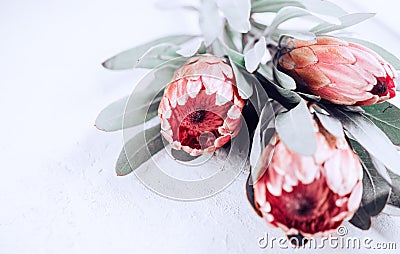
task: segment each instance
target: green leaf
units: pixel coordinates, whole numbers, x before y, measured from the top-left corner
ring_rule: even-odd
[[[101,111],[96,120],[95,124],[96,128],[107,132],[112,131],[121,130],[123,127],[126,128],[132,127],[145,122],[151,119],[157,115],[157,111],[160,100],[161,95],[160,93],[154,101],[136,101],[135,104],[130,107],[126,107],[127,103],[129,99],[129,96],[120,99],[111,104]],[[125,123],[124,122],[124,117],[126,118]]]
[[[317,0],[303,0],[299,1],[291,0],[261,0],[253,3],[252,8],[252,12],[277,12],[284,7],[293,6],[307,9],[307,10],[324,15],[334,16],[337,17],[342,16],[348,14],[342,8],[335,4],[331,2],[324,0],[325,1]]]
[[[398,146],[400,145],[400,109],[394,105],[388,102],[383,102],[383,103],[362,107],[365,111],[365,115],[388,136],[393,143]]]
[[[294,79],[286,74],[280,71],[275,67],[277,66],[273,66],[273,74],[275,79],[283,88],[291,90],[295,90],[296,88],[296,83]]]
[[[269,34],[269,33],[274,31],[279,25],[286,21],[291,19],[310,15],[328,23],[337,25],[341,24],[340,20],[338,18],[334,17],[326,16],[317,14],[305,9],[297,7],[289,6],[290,7],[285,7],[279,10],[278,12],[265,33],[265,34]]]
[[[245,66],[248,72],[252,73],[253,72],[257,69],[262,60],[264,56],[267,52],[267,48],[265,38],[261,37],[257,43],[255,43],[254,47],[250,49],[245,53],[244,58],[245,62]]]
[[[298,105],[289,111],[278,114],[276,118],[275,125],[277,133],[280,138],[285,144],[289,149],[299,154],[307,156],[311,156],[315,153],[316,147],[316,139],[314,131],[314,126],[312,120],[311,115],[304,100],[301,100]]]
[[[258,178],[262,176],[263,172],[259,171],[266,169],[259,164],[263,163],[261,159],[261,154],[264,148],[268,145],[270,141],[274,136],[275,132],[274,123],[275,114],[274,109],[271,104],[272,103],[267,102],[264,106],[260,114],[258,123],[254,135],[252,142],[252,146],[251,150],[250,159],[252,182],[257,182]]]
[[[357,113],[342,111],[336,108],[328,108],[328,111],[335,116],[342,122],[343,126],[349,135],[364,147],[368,152],[379,160],[383,162],[386,167],[393,172],[400,175],[400,168],[399,170],[400,160],[400,155],[385,133],[376,126],[366,117],[361,114]]]
[[[175,52],[178,54],[185,57],[190,57],[197,53],[201,54],[205,53],[205,48],[202,48],[203,44],[203,38],[199,37],[193,37],[193,38],[184,43],[181,44],[179,49]]]
[[[344,29],[362,22],[374,16],[376,14],[374,13],[351,13],[353,14],[348,14],[339,18],[340,22],[339,24],[333,24],[329,22],[325,22],[318,25],[312,28],[310,31],[316,34],[323,34],[338,30]]]
[[[294,38],[299,40],[312,41],[316,41],[316,35],[313,33],[306,31],[285,30],[282,29],[275,29],[275,30],[272,34],[272,38],[273,38],[278,41],[285,41],[289,38]]]
[[[145,130],[135,135],[134,137],[124,144],[124,147],[121,152],[117,161],[116,166],[116,172],[118,176],[122,176],[126,175],[130,173],[152,157],[155,154],[163,148],[164,146],[160,131],[160,124],[151,128]]]
[[[250,0],[219,0],[216,1],[219,8],[225,16],[230,26],[236,31],[242,33],[247,33],[250,29],[250,11],[251,5]]]
[[[337,119],[329,115],[326,115],[321,113],[315,112],[315,114],[324,128],[331,134],[336,137],[342,138],[344,135],[343,127],[340,121]]]
[[[265,65],[260,65],[260,67],[256,73],[254,74],[259,81],[262,85],[267,93],[269,97],[277,101],[281,104],[287,109],[291,109],[297,106],[300,101],[302,100],[300,96],[295,92],[281,87],[274,83],[272,79],[272,67]]]
[[[399,209],[400,209],[400,194],[398,190],[399,189],[400,187],[400,176],[394,174],[390,172],[389,173],[389,174],[392,180],[393,184],[396,188],[397,190],[393,189],[394,190],[391,194],[389,198],[388,203],[389,204]]]
[[[225,24],[224,28],[224,32],[222,41],[224,41],[229,48],[236,51],[243,48],[242,34],[238,32],[234,31],[230,28],[228,24]]]
[[[236,82],[238,89],[240,97],[244,99],[248,99],[253,93],[253,87],[256,82],[258,82],[256,78],[251,74],[247,72],[244,68],[237,64],[229,57],[231,64],[236,80]]]
[[[391,188],[386,178],[390,179],[385,167],[379,163],[376,159],[368,155],[367,151],[359,144],[353,141],[351,144],[353,148],[356,152],[362,162],[364,170],[363,183],[363,194],[361,204],[369,216],[375,216],[381,212],[384,208],[387,202],[391,192]]]
[[[168,43],[162,43],[151,48],[144,54],[139,58],[137,64],[133,67],[136,68],[146,68],[151,69],[156,67],[172,59],[179,57],[179,53],[175,53],[180,49],[180,46]]]
[[[291,6],[304,7],[299,1],[283,0],[262,0],[256,2],[252,4],[251,11],[255,13],[266,12],[277,12],[281,9],[285,7]]]
[[[341,38],[350,42],[356,43],[364,46],[374,51],[394,67],[394,69],[399,70],[400,70],[400,59],[385,49],[378,45],[374,43],[360,39],[353,38],[349,37],[341,37]]]
[[[214,0],[203,0],[199,10],[199,22],[200,28],[204,37],[206,46],[211,45],[223,32],[224,23],[217,6]]]
[[[171,36],[165,37],[143,44],[128,50],[124,51],[109,59],[102,63],[104,67],[109,69],[116,70],[130,69],[135,67],[140,57],[144,54],[150,49],[155,46],[164,43],[168,43],[176,45],[180,45],[180,44],[185,42],[194,37],[193,36],[187,35],[175,35]]]
[[[325,0],[300,0],[301,4],[303,4],[306,9],[319,14],[337,17],[343,16],[347,14],[349,14],[345,11],[339,6],[332,2]]]
[[[214,45],[213,43],[214,49],[217,49],[221,52],[218,52],[219,54],[224,55],[224,54],[228,56],[231,62],[231,63],[235,63],[240,66],[243,67],[245,67],[244,55],[229,47],[222,41],[218,39],[218,41],[217,39]]]
[[[200,156],[193,156],[189,154],[182,150],[171,149],[171,154],[174,158],[175,159],[179,161],[185,161],[183,162],[191,161],[199,157]]]
[[[250,173],[249,175],[246,182],[246,195],[248,200],[250,204],[253,208],[256,213],[261,217],[262,217],[262,215],[258,209],[257,209],[254,198],[254,190],[253,188],[252,177]]]
[[[371,217],[366,211],[362,205],[360,205],[360,206],[353,216],[351,220],[349,220],[350,223],[359,228],[363,230],[368,230],[371,226]]]

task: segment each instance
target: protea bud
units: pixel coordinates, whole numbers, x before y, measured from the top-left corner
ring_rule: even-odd
[[[290,39],[286,42],[286,46],[282,48],[278,56],[278,60],[279,68],[291,76],[302,86],[312,93],[334,103],[344,105],[370,105],[384,101],[395,96],[395,73],[393,67],[372,50],[355,43],[347,42],[337,38],[324,36],[317,38],[316,42],[305,41],[294,39]]]
[[[195,156],[205,153],[211,153],[228,142],[232,137],[236,136],[240,129],[241,123],[241,112],[245,104],[244,100],[239,96],[234,74],[231,67],[224,58],[208,55],[204,55],[195,57],[191,59],[179,69],[176,72],[173,80],[166,88],[158,110],[158,114],[161,120],[161,131],[166,140],[171,143],[174,149],[183,150],[193,156]]]
[[[344,138],[337,138],[328,133],[324,128],[319,125],[316,132],[317,148],[313,156],[304,156],[291,151],[276,135],[262,153],[259,178],[254,184],[254,199],[256,208],[268,224],[282,229],[288,235],[301,235],[305,237],[329,235],[340,226],[343,220],[351,218],[359,206],[362,194],[362,181],[363,171],[359,160]]]

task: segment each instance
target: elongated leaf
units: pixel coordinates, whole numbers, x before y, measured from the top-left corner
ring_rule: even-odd
[[[251,5],[250,0],[217,0],[217,4],[219,8],[225,16],[230,26],[236,31],[242,33],[247,33],[250,29],[250,11]]]
[[[332,16],[338,17],[348,14],[342,8],[335,4],[329,1],[323,0],[325,1],[317,0],[302,0],[298,1],[292,0],[262,0],[258,1],[252,5],[252,12],[277,12],[284,7],[291,6],[300,7],[316,13]]]
[[[272,34],[272,38],[273,38],[278,41],[286,41],[288,37],[289,38],[294,38],[299,40],[312,41],[316,41],[316,35],[313,33],[306,31],[285,30],[281,29],[275,29],[275,30]]]
[[[243,47],[242,34],[238,32],[234,31],[230,28],[228,24],[227,23],[224,27],[224,29],[223,40],[230,49],[237,51],[240,49],[240,51]]]
[[[314,131],[314,128],[310,113],[305,102],[301,100],[298,105],[289,111],[282,113],[278,114],[276,118],[275,124],[276,130],[280,138],[285,144],[288,148],[295,152],[306,156],[310,156],[314,154],[316,149],[316,139]]]
[[[291,90],[295,90],[296,88],[296,83],[294,79],[286,74],[280,71],[274,66],[273,67],[273,74],[275,79],[283,88]]]
[[[174,73],[188,58],[178,58],[171,61],[150,72],[137,84],[130,97],[127,104],[127,109],[133,109],[138,108],[145,103],[149,103],[163,92],[161,91],[172,81]],[[124,117],[124,125],[129,126],[129,119]]]
[[[184,43],[181,44],[179,49],[175,52],[185,57],[190,57],[197,53],[205,53],[205,49],[201,50],[200,50],[203,44],[203,38],[199,37],[193,37],[193,38]]]
[[[259,41],[255,44],[253,48],[250,49],[245,53],[244,58],[245,62],[245,66],[248,72],[252,73],[253,72],[257,69],[267,51],[267,49],[266,42],[264,37],[261,37]]]
[[[260,0],[262,1],[258,1],[252,5],[251,11],[255,13],[268,12],[277,12],[281,9],[285,7],[291,6],[304,7],[302,8],[306,7],[299,2],[300,1],[284,0]]]
[[[363,230],[368,230],[371,226],[371,217],[366,211],[362,205],[360,205],[360,206],[353,216],[351,220],[349,220],[350,223],[359,228]]]
[[[215,44],[215,49],[218,49],[219,53],[218,51],[219,54],[224,54],[228,56],[231,62],[231,63],[235,63],[240,66],[243,67],[245,67],[244,55],[243,54],[236,51],[227,46],[224,42],[218,39],[214,45],[213,43],[213,47]]]
[[[262,160],[262,157],[261,157],[266,145],[270,142],[271,139],[275,133],[274,122],[275,113],[273,108],[271,104],[267,103],[262,110],[259,119],[257,127],[255,131],[253,139],[251,152],[250,156],[251,174],[253,183],[257,182],[258,178],[262,176],[264,172],[259,171],[264,170],[266,169],[260,164],[265,163],[269,163]]]
[[[384,59],[392,65],[396,70],[400,70],[400,59],[385,49],[378,45],[371,42],[355,38],[347,37],[340,37],[343,39],[348,40],[346,41],[357,43],[366,47],[372,50],[378,54]]]
[[[254,192],[252,180],[251,174],[249,174],[249,175],[246,182],[246,195],[249,202],[253,208],[256,213],[261,217],[262,217],[262,215],[258,209],[257,210],[256,205],[254,199]]]
[[[338,18],[329,16],[321,15],[312,12],[302,8],[290,6],[289,7],[285,7],[279,10],[275,17],[268,28],[266,34],[267,34],[274,31],[281,24],[286,21],[291,19],[310,15],[318,19],[326,22],[332,24],[339,25],[342,23],[341,22]]]
[[[134,67],[135,68],[147,68],[151,69],[156,67],[172,59],[179,57],[179,55],[177,52],[180,48],[180,46],[169,43],[162,43],[151,48],[145,53],[140,57],[137,63]]]
[[[340,121],[335,118],[331,116],[316,112],[315,113],[323,127],[331,134],[336,137],[342,138],[344,135],[343,127]]]
[[[152,157],[151,156],[155,154],[163,148],[164,146],[160,131],[160,125],[158,125],[139,133],[126,143],[120,154],[116,164],[116,172],[118,176],[122,176],[126,175],[130,173]]]
[[[95,125],[99,129],[105,131],[112,131],[121,130],[123,127],[123,122],[124,116],[126,119],[124,128],[132,127],[145,122],[156,116],[161,94],[159,94],[157,98],[153,101],[136,101],[135,105],[131,105],[131,107],[126,107],[127,103],[129,99],[129,96],[122,98],[115,102],[111,104],[101,111],[96,120]]]
[[[199,11],[200,17],[199,22],[200,28],[204,37],[206,46],[209,46],[217,38],[222,35],[224,23],[223,25],[223,19],[220,14],[217,6],[214,0],[203,0]]]
[[[397,174],[400,174],[400,168],[399,170],[400,160],[400,155],[385,133],[376,126],[366,117],[361,114],[357,113],[342,111],[336,108],[331,108],[327,110],[339,119],[342,123],[346,131],[372,155],[384,163],[384,164],[388,169]]]
[[[254,133],[251,150],[250,157],[249,161],[251,166],[251,172],[253,172],[252,176],[258,176],[257,172],[254,172],[254,170],[257,170],[257,167],[256,167],[260,157],[262,151],[262,147],[260,129],[261,121],[258,121],[258,123]]]
[[[264,87],[266,92],[267,92],[269,97],[277,101],[285,107],[285,108],[290,109],[296,107],[301,100],[301,97],[297,93],[287,89],[281,87],[274,83],[272,79],[272,75],[269,68],[264,65],[260,65],[260,67],[255,74],[256,78],[260,81],[261,85]]]
[[[171,149],[171,154],[176,160],[181,161],[188,162],[186,161],[191,161],[199,157],[200,156],[192,156],[184,151],[182,150]]]
[[[253,93],[253,88],[254,84],[258,82],[256,78],[251,74],[247,72],[244,68],[238,65],[229,57],[231,64],[236,80],[237,86],[239,91],[239,95],[244,99],[248,99]]]
[[[352,26],[362,22],[374,16],[376,14],[374,13],[351,13],[353,14],[348,14],[339,18],[340,22],[339,24],[333,24],[329,22],[325,22],[316,26],[309,31],[312,32],[316,34],[323,34],[338,30],[339,30]]]
[[[319,14],[337,17],[340,17],[349,14],[339,6],[332,2],[325,0],[300,0],[301,4],[303,4],[306,9]]]
[[[124,51],[109,59],[105,61],[102,65],[106,68],[114,70],[130,69],[135,67],[140,57],[144,54],[151,48],[157,45],[164,43],[168,43],[176,45],[180,45],[180,44],[185,42],[193,37],[189,35],[175,35],[171,36],[165,37],[143,44],[128,50]]]
[[[391,192],[391,188],[388,182],[390,179],[388,174],[386,170],[383,165],[379,165],[379,162],[374,159],[373,157],[369,156],[365,149],[361,145],[356,142],[351,142],[352,147],[356,152],[362,162],[364,170],[363,183],[363,188],[362,205],[367,214],[371,216],[375,216],[381,212],[385,206],[387,202]]]
[[[395,177],[391,176],[386,168],[383,163],[376,158],[374,156],[370,155],[371,161],[373,165],[378,173],[386,182],[392,189],[392,192],[394,192],[398,194],[400,194],[400,183],[399,178],[400,176],[393,174]]]

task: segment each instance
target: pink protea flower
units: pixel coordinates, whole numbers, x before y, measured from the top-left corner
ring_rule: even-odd
[[[254,198],[256,209],[269,225],[281,228],[288,235],[301,235],[305,237],[318,236],[326,236],[334,232],[345,219],[350,219],[358,208],[362,197],[362,181],[363,171],[359,160],[344,138],[337,138],[328,133],[324,128],[318,125],[319,130],[315,133],[317,141],[317,148],[314,156],[304,156],[291,151],[276,135],[273,140],[265,149],[262,154],[258,179],[254,184]]]
[[[158,110],[158,114],[161,120],[162,134],[174,149],[183,150],[193,156],[195,156],[205,153],[211,153],[225,144],[239,132],[241,124],[241,112],[245,104],[244,100],[239,96],[233,71],[231,67],[224,58],[208,55],[204,55],[195,57],[191,59],[179,69],[176,72],[173,80],[166,88]]]
[[[290,39],[286,42],[286,46],[282,49],[278,58],[279,68],[291,76],[308,90],[314,94],[319,96],[334,103],[344,105],[370,105],[384,101],[395,96],[395,73],[393,67],[372,50],[355,43],[351,43],[334,37],[323,36],[317,38],[316,42],[305,41],[294,39]]]

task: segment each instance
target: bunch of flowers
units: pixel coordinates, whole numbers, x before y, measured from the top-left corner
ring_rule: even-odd
[[[370,42],[345,36],[343,30],[373,16],[369,13],[348,13],[338,6],[328,1],[306,0],[203,0],[198,5],[187,8],[199,15],[200,35],[178,35],[165,37],[125,51],[105,61],[102,66],[112,70],[144,68],[153,70],[138,85],[131,95],[113,103],[101,112],[96,121],[96,127],[107,132],[143,125],[143,130],[126,143],[117,162],[116,170],[118,175],[128,175],[166,146],[170,146],[176,160],[192,160],[204,155],[211,155],[230,146],[244,128],[250,138],[248,152],[237,152],[231,156],[242,158],[251,165],[246,185],[247,197],[254,209],[269,225],[280,228],[290,237],[307,237],[331,234],[346,220],[362,229],[369,229],[372,217],[384,210],[392,211],[400,207],[399,193],[400,157],[400,110],[388,100],[396,96],[396,70],[400,70],[400,61],[389,52]],[[307,19],[301,29],[285,29],[280,25],[294,19]],[[151,128],[145,124],[150,120],[157,123]]]

